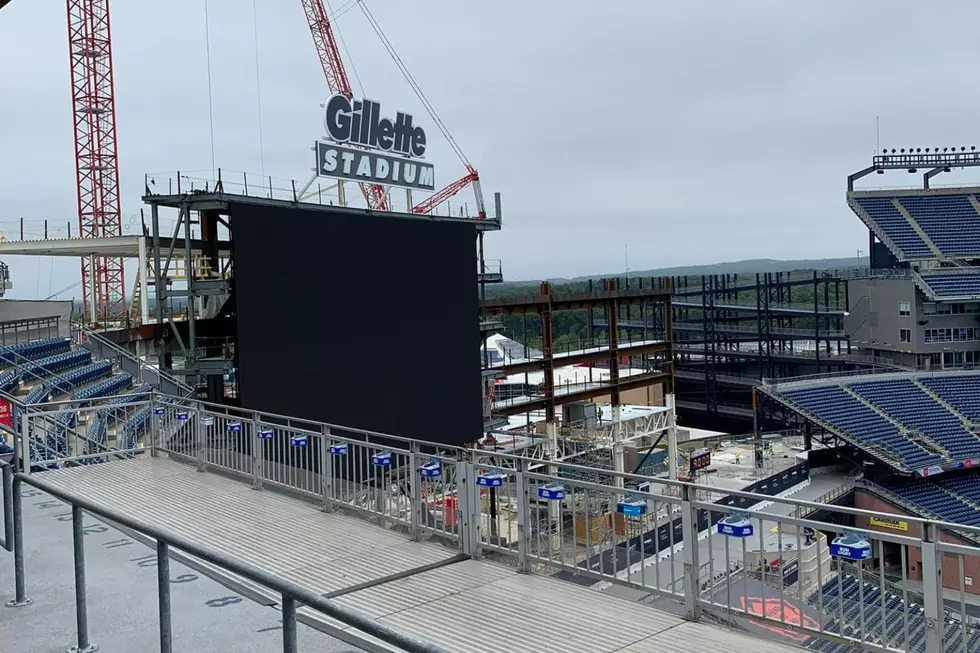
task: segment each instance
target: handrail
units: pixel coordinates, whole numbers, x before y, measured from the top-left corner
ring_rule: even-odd
[[[137,365],[140,372],[140,381],[144,381],[143,376],[144,371],[149,370],[151,374],[162,380],[166,380],[182,390],[188,395],[194,392],[192,387],[161,369],[150,366],[144,361],[135,356],[131,352],[97,333],[74,323],[72,329],[73,341],[82,346],[81,338],[75,339],[76,334],[81,335],[96,342],[102,347],[106,347],[118,355],[127,359]]]
[[[393,629],[366,616],[289,581],[235,558],[201,545],[174,532],[147,524],[120,512],[105,508],[96,502],[74,495],[43,479],[43,475],[18,473],[13,480],[15,500],[20,491],[19,484],[25,483],[67,503],[73,507],[73,521],[78,521],[77,528],[81,527],[81,510],[128,528],[156,540],[158,550],[158,564],[163,561],[159,558],[169,558],[167,548],[172,546],[201,560],[275,591],[282,595],[284,641],[291,636],[293,648],[288,650],[295,650],[295,602],[299,603],[410,653],[450,653],[447,649],[422,641]],[[170,626],[169,619],[161,619],[161,628]],[[169,590],[169,583],[161,583],[159,590],[162,595],[164,586]],[[76,586],[76,598],[80,594]],[[84,602],[84,592],[80,598]]]

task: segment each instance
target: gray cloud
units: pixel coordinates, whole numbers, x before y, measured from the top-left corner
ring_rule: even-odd
[[[972,37],[980,8],[967,1],[946,2],[941,13],[907,0],[801,3],[766,1],[667,3],[631,0],[615,3],[501,0],[493,3],[371,0],[371,9],[481,175],[486,193],[503,192],[506,229],[487,238],[489,256],[502,258],[508,277],[568,276],[622,270],[626,242],[632,269],[756,257],[790,258],[848,255],[866,246],[866,235],[843,201],[845,175],[866,165],[875,145],[875,115],[881,115],[882,146],[968,145],[980,101],[971,69],[980,49]],[[327,94],[299,1],[258,0],[264,158],[260,158],[251,1],[209,0],[216,165],[226,169],[304,179],[310,174],[309,144],[321,131],[318,105]],[[112,10],[124,215],[138,215],[144,172],[210,169],[203,0],[174,0],[163,10],[140,2],[113,1]],[[74,180],[65,17],[61,4],[15,0],[0,15],[0,232],[13,232],[18,217],[64,225],[75,213]],[[428,126],[438,182],[447,183],[463,172],[356,7],[337,20],[366,94],[392,108],[412,109]],[[68,285],[78,274],[77,261],[12,261],[18,296],[33,296]],[[911,180],[894,174],[883,183],[902,184]],[[950,175],[948,180],[972,182],[970,175]],[[473,202],[466,190],[452,202]]]

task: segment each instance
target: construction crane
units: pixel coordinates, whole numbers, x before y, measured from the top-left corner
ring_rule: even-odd
[[[473,184],[476,197],[478,218],[486,217],[478,172],[469,162],[397,54],[378,23],[362,1],[355,0],[394,61],[466,168],[467,174],[410,209],[414,214],[428,214],[468,185]],[[344,94],[348,99],[352,99],[352,92],[327,13],[322,0],[302,0],[304,8],[313,38],[329,88],[334,93]],[[387,195],[383,186],[361,184],[362,191],[371,208],[387,210]]]
[[[109,7],[109,0],[67,0],[72,93],[72,111],[74,124],[79,233],[81,238],[103,238],[122,235],[117,148]],[[90,256],[81,260],[81,275],[86,319],[100,316],[105,321],[126,314],[126,303],[123,258]]]
[[[332,28],[321,0],[302,0],[303,6],[314,42],[329,89],[333,94],[342,94],[349,99],[353,98],[350,83],[334,37]],[[370,208],[384,211],[388,210],[387,195],[386,189],[381,185],[360,184],[361,190]]]

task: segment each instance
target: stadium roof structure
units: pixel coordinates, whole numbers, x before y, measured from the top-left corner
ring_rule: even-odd
[[[761,392],[802,417],[900,474],[928,477],[954,470],[980,466],[980,371],[953,371],[916,373],[869,370],[842,377],[838,375],[764,382],[759,388]]]

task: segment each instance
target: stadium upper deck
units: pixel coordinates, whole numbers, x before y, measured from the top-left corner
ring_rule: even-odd
[[[866,372],[764,383],[760,388],[766,394],[871,457],[893,468],[896,472],[928,476],[955,469],[980,466],[980,373],[967,371],[874,374]]]

